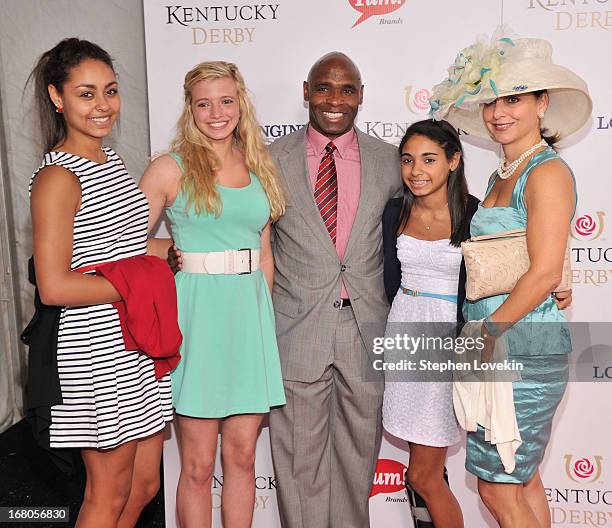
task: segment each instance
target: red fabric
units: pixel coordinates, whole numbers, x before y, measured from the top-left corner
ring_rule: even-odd
[[[162,259],[151,256],[135,256],[96,266],[96,273],[106,278],[117,289],[123,300],[113,304],[119,315],[126,350],[140,350],[154,360],[155,376],[158,380],[176,367],[180,359],[179,349],[182,342],[182,335],[178,326],[177,299],[174,277],[167,263]]]

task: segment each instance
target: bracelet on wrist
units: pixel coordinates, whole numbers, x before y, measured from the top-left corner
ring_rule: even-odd
[[[492,321],[491,316],[485,318],[483,322],[483,327],[486,334],[492,337],[497,338],[502,335],[504,331],[502,326]]]

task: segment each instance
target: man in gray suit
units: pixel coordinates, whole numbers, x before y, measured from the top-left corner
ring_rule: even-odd
[[[388,308],[383,283],[381,216],[386,203],[401,187],[397,149],[360,131],[353,126],[364,93],[359,70],[345,54],[331,52],[315,62],[303,86],[304,98],[309,104],[309,126],[273,142],[270,150],[277,161],[288,203],[285,215],[273,226],[273,248],[276,267],[273,294],[278,340],[287,404],[270,413],[270,433],[282,525],[286,528],[363,528],[369,526],[368,500],[381,439],[382,377],[365,379],[365,371],[372,335],[383,335]]]

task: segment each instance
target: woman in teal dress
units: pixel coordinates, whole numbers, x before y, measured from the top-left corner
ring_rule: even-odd
[[[222,513],[225,527],[251,526],[255,498],[254,469],[256,442],[263,417],[271,408],[285,403],[270,292],[274,269],[270,237],[270,224],[284,212],[284,201],[272,161],[266,150],[242,76],[234,64],[223,62],[204,62],[186,74],[184,87],[185,105],[177,126],[178,133],[168,154],[155,158],[139,183],[150,203],[149,229],[154,228],[163,210],[167,213],[174,241],[181,250],[183,264],[176,276],[179,323],[183,335],[182,358],[172,375],[172,389],[181,455],[181,471],[177,493],[177,511],[182,528],[212,526],[211,486],[218,436],[220,432],[224,480]],[[150,244],[160,256],[166,256],[171,241],[151,239]]]
[[[509,358],[522,363],[521,380],[513,382],[514,405],[522,443],[515,455],[516,467],[511,473],[506,473],[495,446],[485,440],[484,428],[468,434],[466,469],[478,477],[478,491],[485,505],[503,528],[542,528],[551,526],[551,519],[539,469],[550,436],[553,417],[566,389],[568,369],[567,355],[571,350],[571,341],[564,315],[559,311],[552,293],[560,282],[570,225],[577,199],[573,173],[552,147],[556,142],[582,127],[589,118],[592,104],[585,83],[574,73],[552,62],[552,50],[549,42],[539,39],[511,39],[500,35],[488,45],[478,43],[461,51],[449,72],[449,77],[435,88],[431,101],[433,117],[446,119],[469,134],[491,139],[502,146],[503,158],[498,169],[490,178],[486,196],[471,221],[471,236],[490,234],[526,227],[530,267],[509,293],[464,303],[465,320],[484,320],[483,331],[485,360],[499,337],[507,340]]]

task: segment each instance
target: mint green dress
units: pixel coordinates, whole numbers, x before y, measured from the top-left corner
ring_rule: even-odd
[[[485,440],[484,429],[479,426],[478,431],[467,434],[466,457],[466,469],[485,481],[509,483],[525,483],[531,479],[541,462],[550,438],[553,417],[566,389],[568,374],[568,354],[571,350],[571,339],[564,315],[557,307],[553,297],[549,296],[544,302],[533,310],[503,335],[508,344],[509,357],[524,365],[520,381],[513,382],[513,391],[516,415],[522,442],[515,455],[516,467],[511,474],[506,474],[495,446]],[[527,224],[527,212],[524,200],[525,186],[533,169],[546,161],[560,158],[552,148],[548,148],[533,156],[517,180],[509,207],[484,208],[481,204],[472,219],[470,228],[472,236],[497,233],[518,228],[525,228]],[[498,295],[472,302],[466,301],[462,307],[466,321],[483,319],[492,314],[509,295]],[[494,175],[489,182],[488,194],[498,176]]]
[[[178,301],[178,318],[183,337],[181,351],[182,359],[171,375],[173,402],[176,412],[182,415],[204,418],[223,418],[231,415],[251,413],[267,413],[271,407],[285,404],[284,391],[275,332],[274,313],[268,286],[261,269],[250,274],[236,275],[214,275],[179,272],[175,276]],[[261,232],[269,220],[270,211],[267,196],[257,176],[250,172],[250,185],[240,188],[217,186],[224,207],[219,218],[205,212],[196,215],[193,206],[187,207],[187,196],[181,191],[172,205],[166,211],[171,224],[173,239],[182,252],[210,252],[246,248],[259,249]],[[182,168],[180,157],[174,153],[170,154]]]

